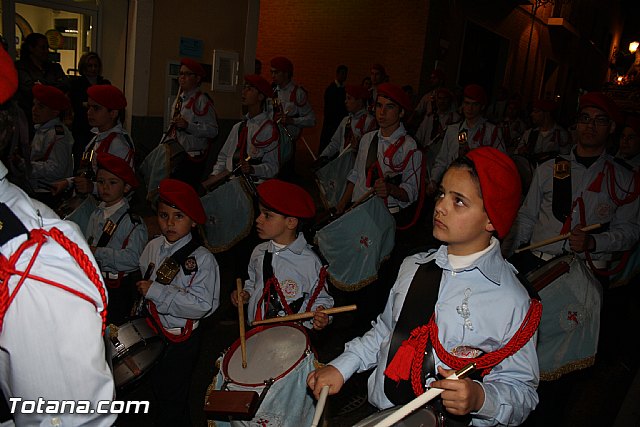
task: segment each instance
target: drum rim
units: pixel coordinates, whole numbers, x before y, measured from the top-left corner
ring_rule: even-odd
[[[276,325],[264,325],[253,328],[246,333],[245,338],[247,339],[265,330],[280,327],[290,327],[298,330],[303,333],[305,340],[307,350],[298,359],[295,363],[281,374],[273,379],[274,382],[278,381],[286,376],[300,364],[308,355],[309,350],[315,354],[315,352],[311,349],[309,336],[304,327],[294,323],[288,322],[284,322]],[[229,348],[225,353],[222,359],[222,363],[220,369],[226,381],[238,385],[248,387],[260,387],[265,385],[264,382],[256,383],[245,383],[236,381],[230,377],[228,368],[231,357],[227,358],[227,355],[233,355],[237,351],[240,346],[240,338],[238,338]]]

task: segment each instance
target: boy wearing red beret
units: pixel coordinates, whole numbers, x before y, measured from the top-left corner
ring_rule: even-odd
[[[629,115],[625,120],[620,138],[619,148],[616,157],[623,160],[628,165],[638,173],[640,170],[640,116],[634,115]]]
[[[313,251],[300,230],[303,221],[313,218],[315,214],[315,206],[312,198],[305,190],[296,185],[275,179],[270,179],[257,187],[260,204],[260,214],[256,220],[256,226],[259,237],[267,241],[258,245],[254,250],[251,256],[248,270],[249,278],[245,283],[241,297],[234,291],[231,296],[232,302],[236,306],[239,300],[249,304],[247,313],[250,322],[265,318],[319,310],[332,307],[334,302],[332,297],[328,294],[321,262],[319,258]],[[306,327],[318,330],[323,329],[329,322],[328,316],[317,311],[313,319],[304,323]]]
[[[239,167],[244,175],[250,176],[257,182],[274,177],[279,171],[278,143],[279,133],[277,126],[271,118],[267,110],[267,102],[272,98],[272,90],[270,84],[262,77],[258,75],[248,75],[244,76],[245,84],[242,91],[242,105],[247,108],[247,113],[243,120],[233,127],[224,145],[220,151],[216,162],[210,175],[202,184],[205,189],[209,188]]]
[[[157,216],[162,235],[150,241],[141,255],[139,265],[141,273],[152,270],[150,276],[137,283],[138,292],[145,297],[152,322],[169,343],[167,351],[154,370],[152,382],[156,400],[151,407],[155,409],[156,426],[191,425],[188,400],[191,378],[199,353],[202,329],[198,327],[201,320],[211,315],[219,305],[220,278],[218,265],[213,254],[202,245],[196,227],[206,222],[206,215],[198,195],[190,185],[174,179],[163,179],[159,185],[159,199],[157,209]]]
[[[109,300],[107,315],[107,322],[121,325],[129,315],[134,302],[136,292],[135,285],[141,278],[138,267],[140,256],[148,240],[146,225],[139,216],[131,211],[126,195],[138,186],[138,180],[128,163],[119,157],[106,153],[99,153],[97,157],[98,169],[96,177],[97,194],[100,202],[89,218],[84,234],[97,261],[108,290]]]
[[[38,190],[49,193],[51,184],[73,174],[73,160],[72,155],[73,137],[70,131],[62,121],[61,116],[71,105],[69,100],[62,91],[52,86],[38,85],[32,88],[34,102],[32,109],[32,117],[35,127],[35,134],[31,143],[31,163],[30,182],[32,187],[36,192],[35,197],[46,203],[51,201],[38,197]]]
[[[516,154],[524,155],[529,157],[534,167],[540,162],[555,156],[557,154],[568,154],[570,150],[570,146],[569,133],[555,121],[554,114],[558,107],[557,103],[553,101],[544,99],[540,99],[533,102],[533,107],[531,113],[531,119],[534,127],[525,131],[516,150]]]
[[[464,417],[461,425],[520,425],[537,404],[538,364],[535,346],[535,333],[541,312],[540,302],[532,299],[517,278],[515,269],[501,257],[499,238],[504,237],[517,213],[520,197],[520,182],[515,165],[507,155],[490,146],[469,151],[465,158],[453,164],[444,175],[433,216],[433,236],[444,243],[438,250],[407,257],[401,267],[385,308],[370,331],[346,344],[344,353],[324,367],[309,374],[308,383],[317,398],[323,386],[329,385],[329,394],[337,393],[352,374],[375,367],[369,382],[369,402],[381,409],[407,403],[429,387],[443,388],[441,400],[431,402],[447,417]],[[475,379],[437,379],[436,374],[446,377],[473,361],[482,377]]]

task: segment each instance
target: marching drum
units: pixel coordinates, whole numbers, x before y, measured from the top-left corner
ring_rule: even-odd
[[[145,318],[139,318],[119,326],[109,325],[108,334],[112,359],[114,381],[117,389],[121,389],[133,384],[145,374],[161,356],[165,349],[165,342],[148,324]]]
[[[229,249],[249,234],[253,226],[255,213],[253,199],[244,178],[232,178],[227,182],[219,186],[209,193],[201,198],[207,218],[204,228],[207,240],[213,253],[223,252]]]
[[[157,200],[159,184],[162,179],[169,178],[177,166],[177,164],[184,154],[184,150],[177,140],[170,139],[165,142],[159,144],[147,155],[140,166],[140,172],[144,178],[144,181],[147,188],[147,195],[146,200],[153,203]]]
[[[602,291],[600,283],[589,270],[582,259],[574,255],[566,255],[551,259],[541,267],[525,276],[539,292],[543,305],[543,312],[538,331],[537,351],[539,362],[541,380],[548,381],[554,380],[569,372],[591,366],[594,362],[597,349],[600,324],[600,312],[602,301]]]
[[[340,289],[346,291],[355,291],[374,281],[377,277],[380,264],[391,254],[395,241],[395,220],[385,205],[382,199],[378,197],[372,197],[318,230],[314,240],[329,265],[327,271],[333,284]]]
[[[327,202],[329,207],[335,207],[340,200],[345,190],[347,183],[347,176],[354,166],[356,154],[353,150],[348,149],[315,172],[318,184]]]
[[[310,426],[315,410],[315,400],[307,388],[306,381],[307,375],[315,369],[315,357],[310,345],[309,338],[304,328],[295,324],[286,323],[273,326],[262,326],[251,329],[246,335],[246,355],[247,367],[243,369],[240,340],[236,341],[218,361],[220,369],[213,383],[209,387],[205,409],[209,416],[215,418],[216,425],[225,425],[229,417],[233,426],[265,425],[287,427]],[[241,421],[232,415],[238,414],[233,407],[238,405],[236,397],[247,391],[261,396],[249,416],[252,420]]]
[[[77,224],[84,235],[91,215],[96,208],[98,203],[92,195],[88,195],[85,197],[77,196],[77,195],[66,201],[58,208],[58,213],[61,218],[65,220],[71,221]]]
[[[393,426],[402,427],[444,427],[444,421],[441,416],[434,411],[430,406],[425,406],[412,413],[397,423],[393,424]],[[387,417],[403,407],[393,407],[373,414],[361,421],[355,424],[353,427],[373,427],[375,426]]]

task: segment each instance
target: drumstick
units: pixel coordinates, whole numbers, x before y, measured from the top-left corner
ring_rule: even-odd
[[[390,427],[427,403],[434,398],[440,395],[445,390],[434,387],[417,397],[396,411],[380,421],[375,427]],[[446,378],[448,379],[455,380],[462,379],[475,369],[475,363],[467,365]]]
[[[372,188],[369,190],[361,197],[348,208],[344,213],[346,213],[352,210],[372,197],[375,196],[375,190],[376,189]]]
[[[328,394],[329,390],[329,386],[325,385],[322,389],[316,407],[313,420],[310,427],[317,427],[319,423],[325,404]]]
[[[144,305],[145,297],[144,296],[140,296],[133,306],[130,313],[131,316],[136,316],[141,314]],[[155,263],[150,262],[144,275],[142,280],[148,281],[150,278],[155,268]]]
[[[538,242],[522,248],[516,249],[514,253],[519,253],[528,250],[537,248],[551,244],[569,238],[572,232],[569,232]],[[597,223],[581,228],[581,231],[587,232],[601,227],[601,224]]]
[[[236,281],[237,288],[238,308],[239,321],[240,335],[240,339],[242,359],[242,367],[246,368],[247,366],[246,345],[245,332],[244,307],[242,295],[243,288],[241,278],[237,278]]]
[[[316,312],[306,312],[304,313],[300,313],[278,317],[271,318],[255,321],[252,324],[253,326],[265,324],[284,322],[302,320],[312,318]],[[337,307],[317,311],[324,313],[329,315],[351,311],[357,310],[357,305],[349,305],[345,306]]]

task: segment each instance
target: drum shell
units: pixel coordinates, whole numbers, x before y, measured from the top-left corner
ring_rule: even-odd
[[[345,191],[347,183],[347,176],[354,166],[356,153],[350,149],[340,154],[337,158],[332,160],[316,172],[317,181],[321,191],[329,207],[336,207]]]
[[[109,339],[110,351],[112,357],[113,371],[115,384],[117,388],[123,388],[128,386],[139,379],[144,373],[148,372],[153,365],[162,355],[165,349],[165,343],[161,337],[150,327],[145,318],[139,318],[118,326],[117,340],[119,344],[115,344],[113,339]],[[126,364],[133,361],[141,371],[141,374],[134,373]]]
[[[59,213],[62,219],[76,223],[79,227],[82,233],[84,233],[88,225],[90,216],[97,207],[98,204],[96,200],[91,194],[85,197],[75,196],[73,198],[66,201],[59,208]]]
[[[428,405],[417,410],[393,425],[399,427],[443,427],[444,425],[441,417]],[[373,414],[357,423],[352,427],[372,427],[377,425],[384,419],[403,407],[393,407]]]

